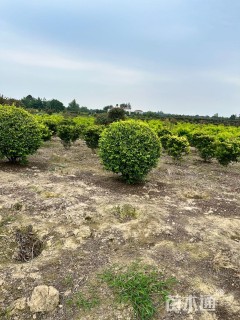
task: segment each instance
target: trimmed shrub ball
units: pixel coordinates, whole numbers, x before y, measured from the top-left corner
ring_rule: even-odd
[[[113,123],[107,128],[103,132],[99,141],[100,156],[105,169],[109,170],[115,173],[120,173],[125,181],[130,184],[139,182],[144,179],[144,178],[153,167],[157,165],[158,160],[160,156],[161,146],[159,138],[153,130],[146,124],[138,121],[131,120],[129,121],[122,121]]]
[[[28,155],[35,153],[42,143],[42,138],[41,129],[39,125],[32,115],[23,109],[13,106],[3,105],[5,106],[0,105],[0,155],[7,158],[10,162],[14,162],[20,161],[25,162]]]

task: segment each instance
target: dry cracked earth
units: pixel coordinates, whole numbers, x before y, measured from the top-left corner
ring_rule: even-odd
[[[240,163],[224,168],[214,162],[206,163],[202,162],[194,151],[182,164],[175,164],[166,154],[161,157],[158,167],[151,171],[144,183],[133,186],[124,184],[119,177],[103,170],[98,157],[80,141],[66,151],[58,139],[46,143],[35,155],[30,157],[27,165],[11,165],[1,160],[0,165],[0,319],[98,320],[134,319],[131,307],[117,303],[110,289],[105,285],[99,285],[96,279],[97,274],[114,264],[125,265],[138,260],[145,264],[154,265],[167,277],[174,276],[178,281],[170,291],[173,296],[189,297],[212,296],[216,303],[215,311],[181,310],[179,312],[167,311],[163,304],[158,307],[155,319],[174,320],[194,319],[199,320],[240,320],[240,307],[239,303],[240,289],[239,253],[240,231],[239,215],[240,211]],[[16,308],[16,302],[23,298],[29,298],[34,288],[42,284],[55,287],[60,292],[60,304],[53,312],[32,313],[28,307]],[[31,226],[43,245],[39,255],[27,261],[20,261],[16,259],[18,245],[15,231]],[[101,303],[87,312],[76,306],[69,307],[66,302],[73,297],[76,292],[88,292],[90,287],[99,293]],[[137,214],[133,219],[122,220],[116,215],[117,208],[121,208],[130,204]]]

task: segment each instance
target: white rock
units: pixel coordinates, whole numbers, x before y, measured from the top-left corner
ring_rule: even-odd
[[[28,302],[28,306],[30,307],[30,311],[33,312],[47,312],[52,311],[58,306],[59,302],[59,291],[53,287],[51,286],[41,285],[36,287],[35,287],[32,293],[32,295],[29,301]]]
[[[17,310],[24,310],[27,306],[27,300],[24,296],[24,298],[20,298],[14,301],[13,303],[13,307],[14,311]]]

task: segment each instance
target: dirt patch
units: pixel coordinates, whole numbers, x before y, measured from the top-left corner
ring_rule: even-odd
[[[31,260],[40,255],[43,249],[43,241],[39,239],[35,232],[33,231],[33,227],[30,225],[22,229],[17,229],[15,235],[16,241],[18,245],[18,248],[14,255],[14,259],[21,262],[26,262]]]

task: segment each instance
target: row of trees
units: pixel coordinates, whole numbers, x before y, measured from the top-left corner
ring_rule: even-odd
[[[77,103],[75,99],[70,102],[66,108],[62,102],[56,99],[48,100],[39,98],[34,98],[33,96],[29,95],[19,100],[12,98],[7,98],[0,94],[0,104],[4,105],[10,105],[14,104],[21,107],[25,108],[29,110],[34,110],[49,113],[49,114],[61,112],[69,112],[75,114],[84,114],[88,115],[105,114],[105,120],[107,117],[107,113],[111,110],[116,108],[124,110],[130,117],[134,119],[134,118],[146,120],[153,119],[168,119],[171,121],[175,122],[206,123],[219,124],[240,126],[240,115],[233,114],[229,117],[219,117],[218,114],[214,114],[212,117],[208,116],[204,116],[196,115],[192,116],[188,115],[184,115],[165,113],[162,111],[155,112],[151,111],[144,112],[141,114],[133,112],[129,113],[132,108],[130,103],[122,103],[116,106],[110,105],[104,107],[100,109],[90,109],[85,106],[81,106]],[[104,117],[104,115],[100,121],[101,122]]]
[[[166,123],[162,123],[157,120],[152,120],[145,123],[141,121],[130,120],[126,121],[118,121],[118,119],[113,117],[110,124],[106,125],[95,125],[93,117],[72,117],[66,114],[59,114],[49,115],[45,114],[37,115],[32,115],[25,110],[14,106],[0,106],[0,157],[6,157],[12,162],[20,161],[25,162],[28,155],[34,153],[41,145],[42,140],[46,141],[51,139],[52,135],[57,135],[61,140],[65,148],[69,148],[77,139],[82,138],[88,147],[94,150],[99,147],[100,149],[100,156],[106,169],[117,173],[121,173],[124,180],[130,183],[134,183],[143,179],[152,167],[156,164],[160,154],[161,146],[174,160],[179,161],[190,152],[190,146],[194,147],[205,162],[215,158],[220,164],[226,166],[231,163],[240,161],[240,137],[238,128],[233,127],[215,126],[194,126],[187,123],[167,128]],[[124,111],[122,108],[113,108],[107,113],[110,114],[118,109]]]
[[[141,114],[139,114],[131,113],[131,118],[135,118],[145,120],[156,119],[165,120],[169,120],[174,123],[181,122],[186,122],[200,124],[216,124],[231,125],[240,126],[240,117],[234,114],[229,117],[220,117],[216,114],[211,117],[210,116],[190,115],[181,115],[177,114],[163,113],[162,111],[158,112],[148,111]]]
[[[26,96],[21,99],[7,98],[0,94],[0,105],[15,105],[19,107],[22,107],[29,110],[33,110],[42,111],[50,114],[55,113],[63,112],[65,111],[77,114],[95,114],[108,112],[110,109],[115,108],[111,105],[107,106],[102,109],[90,109],[85,106],[81,106],[77,103],[75,99],[70,102],[66,108],[62,102],[56,99],[48,100],[39,98],[36,98],[31,95]],[[115,106],[125,110],[130,110],[131,108],[130,103],[124,103]]]

